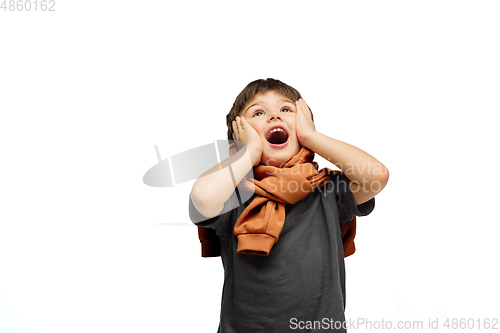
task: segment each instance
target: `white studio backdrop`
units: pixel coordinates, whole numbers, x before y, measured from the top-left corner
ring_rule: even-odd
[[[0,332],[216,332],[223,279],[221,259],[201,259],[196,228],[190,224],[187,209],[191,181],[173,188],[152,188],[141,183],[144,173],[159,160],[153,145],[157,145],[162,159],[226,136],[225,117],[238,93],[250,82],[259,78],[276,78],[298,89],[313,111],[318,131],[363,149],[384,163],[390,170],[389,185],[376,197],[376,208],[370,216],[358,219],[357,252],[347,259],[347,317],[352,319],[424,321],[451,318],[499,318],[498,240],[498,137],[495,113],[499,112],[500,4],[494,1],[375,1],[337,2],[255,1],[251,3],[218,1],[171,2],[68,1],[55,3],[54,12],[1,9],[0,131],[2,158],[0,178]],[[330,165],[317,157],[321,167]],[[358,332],[373,331],[359,326]]]

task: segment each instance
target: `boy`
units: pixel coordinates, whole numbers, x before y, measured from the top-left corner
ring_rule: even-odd
[[[344,332],[345,286],[344,257],[354,252],[347,253],[342,243],[342,227],[356,216],[368,215],[374,209],[374,196],[384,188],[388,180],[388,172],[385,166],[364,151],[315,131],[312,114],[298,91],[275,79],[252,81],[238,96],[227,118],[229,140],[233,139],[241,145],[230,144],[230,157],[198,178],[193,187],[190,198],[190,216],[197,226],[214,230],[220,240],[220,249],[225,273],[219,329],[222,333],[290,332],[295,330],[312,332],[329,331]],[[327,169],[318,171],[312,160],[315,152],[340,168],[343,172],[333,172]],[[240,191],[246,189],[254,193],[250,199],[241,204]],[[253,178],[249,179],[249,171],[253,171]]]

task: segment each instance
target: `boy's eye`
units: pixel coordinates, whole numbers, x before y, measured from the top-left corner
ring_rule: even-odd
[[[260,116],[258,115],[262,114],[264,113],[262,111],[258,111],[254,112],[253,116]]]
[[[286,107],[281,110],[282,112],[286,110],[288,112],[293,112],[290,108]]]

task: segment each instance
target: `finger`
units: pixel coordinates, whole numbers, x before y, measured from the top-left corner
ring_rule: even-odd
[[[241,118],[240,117],[236,117],[236,122],[238,129],[238,131],[242,131],[241,120]]]
[[[301,108],[302,110],[301,102],[300,104],[300,99],[297,101],[296,102],[297,113],[301,113],[302,112]]]
[[[237,125],[235,120],[234,119],[232,123],[233,133],[233,139],[236,140],[237,140],[238,136],[239,136],[238,131]]]
[[[303,104],[307,112],[308,110],[309,112],[309,108],[306,101],[304,100],[303,99]]]
[[[302,107],[304,111],[305,114],[308,115],[310,114],[310,111],[308,106],[306,102],[304,102],[306,101],[302,99],[301,101],[302,105]]]
[[[251,126],[246,119],[247,118],[242,117],[241,120],[241,122],[242,128],[247,130],[248,131]]]
[[[307,105],[305,105],[305,103],[301,98],[300,103],[301,112],[302,114],[307,116],[308,115],[307,110]]]

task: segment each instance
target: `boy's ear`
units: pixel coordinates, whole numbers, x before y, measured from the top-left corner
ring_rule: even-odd
[[[231,156],[238,152],[238,149],[235,143],[234,142],[230,144],[229,149],[229,155]]]

